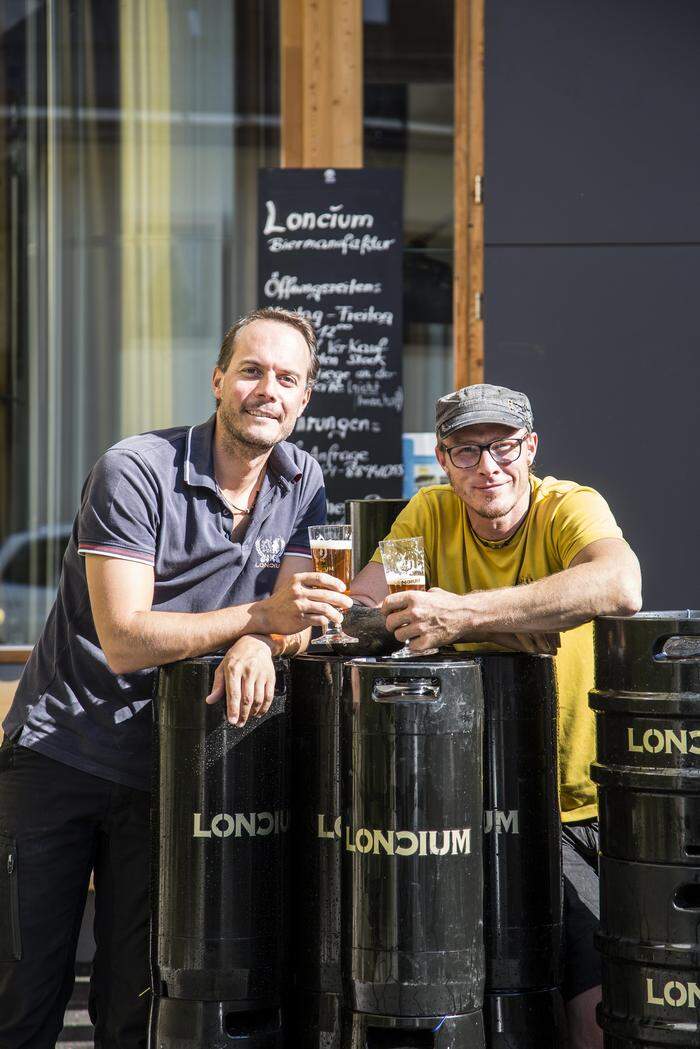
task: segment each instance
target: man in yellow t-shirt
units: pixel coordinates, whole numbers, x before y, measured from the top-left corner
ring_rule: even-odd
[[[429,590],[389,595],[378,551],[353,582],[350,594],[362,603],[381,605],[389,631],[418,654],[434,646],[461,642],[492,643],[527,651],[556,653],[559,700],[560,799],[565,880],[566,971],[564,987],[571,1049],[599,1049],[603,1037],[595,1021],[595,1004],[600,998],[600,968],[591,937],[598,919],[596,795],[588,770],[594,755],[594,721],[586,700],[593,683],[592,621],[596,615],[631,615],[641,607],[641,577],[637,558],[626,543],[605,500],[594,489],[552,477],[536,478],[531,471],[538,445],[530,403],[524,393],[480,383],[439,398],[436,407],[436,453],[450,483],[421,489],[396,519],[388,538],[424,536]]]

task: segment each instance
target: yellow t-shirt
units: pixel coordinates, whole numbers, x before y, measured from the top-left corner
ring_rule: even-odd
[[[578,553],[591,543],[602,538],[623,538],[606,501],[594,489],[551,477],[540,479],[531,476],[531,501],[527,516],[516,533],[503,544],[479,540],[470,525],[465,505],[448,484],[422,488],[398,516],[392,527],[389,538],[424,536],[428,585],[458,594],[529,583],[567,568]],[[563,821],[582,820],[596,815],[596,794],[588,770],[594,755],[594,716],[588,705],[588,693],[594,684],[593,629],[591,622],[561,633],[561,646],[555,658],[559,693],[559,756],[560,802]],[[378,550],[371,560],[382,562]]]

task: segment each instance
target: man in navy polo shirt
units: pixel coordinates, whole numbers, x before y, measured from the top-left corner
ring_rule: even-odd
[[[226,699],[228,719],[238,725],[268,709],[275,684],[271,653],[294,652],[306,643],[310,626],[337,619],[351,604],[337,579],[310,571],[307,526],[325,521],[325,496],[319,464],[286,440],[308,401],[318,365],[313,328],[298,314],[266,308],[243,317],[225,336],[211,383],[218,409],[206,423],[129,437],[108,450],[91,470],[64,560],[57,598],[25,670],[4,726],[5,738],[0,753],[0,895],[7,912],[0,915],[0,1047],[54,1047],[72,989],[76,943],[90,875],[95,870],[97,947],[89,996],[97,1047],[127,1049],[145,1046],[148,997],[148,884],[151,699],[158,665],[227,648],[209,702]]]

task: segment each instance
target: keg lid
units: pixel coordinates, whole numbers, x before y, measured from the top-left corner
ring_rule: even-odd
[[[367,657],[358,657],[347,660],[347,665],[362,668],[403,669],[415,672],[421,672],[429,668],[443,668],[458,665],[475,665],[474,653],[469,652],[461,653],[445,651],[441,652],[436,656],[418,656],[407,658],[393,658],[389,656]]]

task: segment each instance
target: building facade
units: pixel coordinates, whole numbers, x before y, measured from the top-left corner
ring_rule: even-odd
[[[698,507],[694,393],[698,385],[696,265],[700,206],[694,180],[698,149],[693,116],[700,76],[692,47],[700,25],[697,5],[646,0],[624,5],[467,0],[66,0],[9,0],[0,16],[0,642],[24,650],[34,641],[52,601],[62,554],[88,469],[109,445],[132,432],[201,420],[213,410],[208,381],[223,331],[256,302],[256,180],[261,166],[396,167],[402,172],[404,196],[403,431],[431,431],[434,399],[457,384],[484,379],[528,389],[540,425],[544,471],[600,486],[644,563],[647,607],[697,605],[691,581],[700,575],[700,555],[690,526]],[[662,542],[673,523],[674,544]]]

